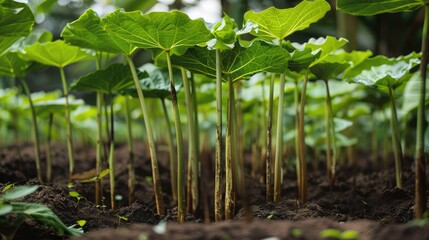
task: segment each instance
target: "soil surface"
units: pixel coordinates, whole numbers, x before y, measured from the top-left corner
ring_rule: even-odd
[[[167,152],[159,151],[160,169],[165,204],[167,209],[167,216],[157,216],[151,178],[150,161],[148,151],[141,142],[135,146],[136,175],[137,183],[135,201],[129,205],[127,183],[128,173],[127,164],[129,157],[127,145],[117,145],[115,156],[117,188],[116,210],[110,210],[108,176],[103,181],[104,206],[97,206],[94,202],[94,183],[81,183],[81,179],[88,178],[95,165],[94,149],[87,143],[75,147],[76,167],[73,184],[68,184],[68,167],[67,148],[60,144],[53,145],[53,179],[51,184],[37,182],[32,144],[0,148],[0,188],[11,183],[18,185],[40,185],[38,191],[26,197],[21,201],[40,203],[52,209],[66,225],[74,225],[79,219],[88,221],[83,227],[85,234],[77,239],[136,239],[141,240],[152,239],[267,239],[340,239],[339,235],[343,234],[341,239],[429,239],[429,226],[426,221],[413,222],[414,186],[413,159],[406,159],[402,189],[395,188],[394,167],[383,168],[371,165],[364,159],[360,162],[361,167],[348,167],[344,166],[339,168],[334,187],[327,183],[323,166],[315,170],[309,169],[308,188],[308,203],[302,204],[297,200],[296,176],[290,171],[286,173],[282,190],[282,200],[277,204],[265,202],[265,185],[255,177],[246,176],[246,184],[253,219],[249,222],[248,215],[238,200],[234,220],[213,223],[213,155],[204,151],[202,158],[206,160],[202,166],[200,205],[195,213],[186,215],[186,224],[175,223],[177,213],[171,193],[168,156]],[[69,239],[69,237],[58,233],[52,229],[34,221],[25,221],[15,235],[15,239]],[[83,198],[79,200],[69,195],[69,191],[77,191]],[[42,162],[46,159],[44,148],[42,150]],[[349,234],[356,238],[344,238]]]

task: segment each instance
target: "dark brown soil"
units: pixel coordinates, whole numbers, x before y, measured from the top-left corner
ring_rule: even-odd
[[[414,174],[411,164],[413,159],[408,159],[404,174],[403,189],[395,188],[393,167],[383,171],[376,167],[357,168],[341,167],[338,173],[335,186],[331,186],[326,182],[323,170],[311,171],[308,181],[308,201],[305,205],[297,201],[296,178],[292,173],[286,174],[282,192],[282,200],[277,204],[265,202],[265,185],[248,176],[246,180],[246,188],[249,192],[251,207],[254,219],[250,223],[245,221],[245,212],[238,204],[234,221],[207,224],[202,222],[213,221],[213,215],[205,216],[203,203],[195,214],[188,214],[185,224],[175,224],[176,214],[175,205],[171,197],[167,153],[160,152],[160,170],[165,203],[168,210],[167,216],[160,216],[156,214],[153,191],[149,177],[151,176],[150,162],[143,144],[139,143],[136,147],[136,171],[137,181],[136,201],[128,206],[127,178],[128,174],[127,165],[128,157],[127,146],[118,146],[115,156],[116,164],[117,194],[122,196],[122,200],[117,201],[118,206],[116,210],[110,210],[108,205],[110,201],[107,177],[104,181],[103,193],[105,206],[95,206],[94,201],[94,184],[73,181],[73,187],[68,187],[68,165],[65,146],[55,144],[53,155],[54,184],[40,184],[37,180],[32,145],[4,147],[0,149],[0,188],[9,183],[20,185],[40,185],[38,191],[26,197],[23,201],[41,203],[52,209],[66,225],[73,225],[79,220],[86,220],[85,233],[80,239],[214,239],[321,239],[321,233],[327,229],[336,229],[341,231],[354,230],[359,234],[359,239],[429,239],[429,226],[419,227],[410,222],[413,218]],[[68,237],[57,233],[53,230],[36,222],[28,221],[21,226],[14,239],[67,239]],[[83,144],[76,147],[76,173],[83,173],[94,168],[95,157],[92,148]],[[212,169],[208,163],[202,178],[206,179],[201,196],[208,195],[208,207],[212,213],[213,177]],[[76,191],[86,198],[79,201],[69,195],[69,191]],[[210,153],[203,158],[212,161]],[[168,222],[164,230],[162,222]],[[205,202],[203,196],[200,202]],[[119,217],[126,217],[126,221]]]

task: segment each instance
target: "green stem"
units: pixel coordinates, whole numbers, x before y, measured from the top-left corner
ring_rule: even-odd
[[[305,203],[307,200],[307,167],[306,156],[305,133],[304,128],[305,118],[305,113],[306,90],[308,81],[308,71],[306,71],[304,78],[302,89],[300,106],[299,117],[299,146],[300,154],[299,152],[300,170],[300,179],[299,183],[301,184],[299,187],[299,198],[301,202]]]
[[[96,96],[96,100],[97,114],[96,118],[97,124],[97,128],[96,151],[96,173],[98,177],[101,172],[102,144],[102,116],[101,118],[102,110],[102,103],[103,93],[99,91],[97,91]],[[102,199],[102,190],[101,181],[99,178],[95,183],[95,201],[96,205],[101,205]],[[97,70],[101,70],[102,54],[98,52],[97,57],[96,66]]]
[[[416,218],[422,219],[427,207],[426,184],[426,166],[424,152],[424,147],[425,143],[424,134],[425,107],[426,91],[426,85],[427,67],[429,56],[429,40],[428,36],[429,28],[429,4],[425,4],[425,17],[423,29],[422,43],[421,52],[422,50],[421,66],[420,64],[421,83],[419,101],[417,120],[417,128],[416,151],[416,166],[415,189],[415,206],[416,206],[415,210]]]
[[[102,122],[102,103],[103,93],[97,91],[96,96],[97,118],[96,116],[97,126],[97,130],[96,151],[96,171],[97,177],[101,172],[102,160],[102,145],[103,147],[102,138],[102,130],[103,132],[101,120]],[[102,191],[101,180],[97,180],[95,183],[95,201],[96,205],[100,205],[102,201]]]
[[[195,128],[195,116],[193,113],[194,108],[193,107],[193,103],[191,94],[190,89],[189,79],[186,75],[186,70],[183,68],[181,68],[183,86],[185,93],[185,98],[187,110],[188,125],[189,143],[189,158],[188,160],[190,164],[191,168],[191,174],[192,182],[191,180],[192,185],[187,186],[191,189],[192,197],[192,212],[196,213],[195,212],[198,206],[198,172],[199,174],[198,166],[199,162]]]
[[[184,185],[185,174],[183,154],[183,141],[181,125],[179,108],[178,107],[176,90],[174,86],[173,69],[172,67],[170,53],[166,51],[168,70],[169,74],[171,95],[171,99],[173,106],[174,117],[176,136],[177,151],[178,171],[178,204],[178,221],[182,223],[184,220],[185,194],[185,183]]]
[[[267,142],[266,149],[265,163],[266,165],[266,202],[268,202],[272,201],[273,197],[272,184],[272,125],[273,121],[272,116],[273,118],[274,86],[275,75],[273,72],[271,75],[269,89],[268,109],[267,116],[268,114],[267,121],[267,131],[266,136],[267,134],[266,144]]]
[[[130,99],[127,97],[125,97],[125,114],[127,126],[128,134],[128,149],[129,153],[128,172],[129,172],[128,179],[128,185],[129,189],[128,198],[129,205],[131,205],[135,200],[135,184],[136,180],[135,173],[135,169],[134,148],[134,143],[132,129],[132,121],[130,109],[129,104]]]
[[[176,201],[177,203],[177,163],[175,158],[174,139],[174,138],[170,121],[168,113],[165,102],[165,99],[162,98],[161,100],[165,119],[167,127],[168,139],[169,150],[170,162],[170,175],[171,181],[172,195],[175,203]]]
[[[234,97],[234,92],[232,78],[228,75],[228,98],[227,121],[226,137],[225,152],[226,156],[225,175],[225,220],[228,220],[232,218],[232,211],[234,207],[234,187],[233,189],[234,184],[233,179],[234,181],[234,176],[233,165],[235,160],[234,157],[235,156],[234,151],[237,149],[234,149],[233,137],[234,131],[233,127],[234,122],[233,117],[233,111],[235,106],[233,101]]]
[[[215,214],[215,221],[218,222],[222,220],[222,184],[222,137],[222,75],[221,54],[220,50],[216,49],[216,131],[215,169],[215,192],[214,196]]]
[[[300,163],[301,158],[300,156],[301,152],[300,151],[300,139],[299,137],[300,133],[299,129],[300,123],[299,124],[300,119],[299,110],[299,95],[298,80],[295,80],[294,98],[295,118],[295,145],[296,165],[297,180],[298,192],[300,196],[300,185],[301,187],[300,178],[300,170],[301,172]]]
[[[66,124],[67,144],[68,148],[69,164],[69,177],[70,179],[74,172],[75,163],[74,156],[73,142],[72,129],[70,117],[70,109],[68,95],[68,88],[66,79],[63,66],[59,68],[60,71],[62,84],[63,88],[63,92],[65,100],[65,112]]]
[[[155,141],[154,140],[153,129],[151,125],[149,114],[146,103],[140,83],[137,74],[134,64],[130,56],[126,56],[126,58],[130,67],[137,92],[139,99],[143,115],[145,122],[147,137],[148,139],[151,158],[151,165],[152,169],[153,181],[155,196],[157,211],[158,214],[163,215],[165,214],[165,210],[164,203],[162,196],[162,192],[160,179],[158,167],[158,162],[157,158]]]
[[[43,183],[43,179],[41,166],[40,151],[40,147],[39,134],[37,120],[36,114],[34,106],[28,86],[25,81],[24,79],[20,78],[21,83],[28,98],[30,106],[31,112],[32,121],[33,129],[33,138],[35,146],[34,151],[35,149],[35,156],[37,175],[38,179],[40,183]]]
[[[327,80],[325,80],[326,92],[326,111],[325,118],[326,116],[325,122],[326,126],[327,142],[327,154],[332,150],[332,154],[330,164],[328,170],[328,179],[330,183],[331,187],[334,183],[336,168],[336,159],[337,153],[336,144],[335,133],[335,129],[331,99],[329,88],[329,85]]]
[[[109,176],[110,180],[110,191],[111,209],[115,209],[116,208],[115,203],[115,194],[116,196],[115,187],[115,176],[114,155],[114,141],[115,143],[114,136],[114,119],[112,95],[110,94],[109,93],[110,99],[110,104],[109,102],[110,108],[110,120],[111,124],[110,135],[110,140],[109,157],[109,161],[108,161],[110,172]]]
[[[394,153],[395,161],[395,171],[396,183],[396,187],[401,188],[402,188],[402,171],[403,157],[401,145],[400,141],[398,124],[395,99],[393,90],[390,86],[389,89],[389,96],[391,103],[391,116],[390,123],[392,139],[392,144]]]
[[[51,146],[52,132],[53,118],[54,114],[51,112],[49,115],[48,127],[47,136],[46,150],[47,168],[47,183],[51,183],[52,179],[52,155]]]
[[[285,81],[285,74],[281,74],[280,77],[279,93],[278,106],[277,122],[276,137],[276,142],[274,172],[274,203],[278,203],[281,197],[281,168],[283,148],[283,109]]]

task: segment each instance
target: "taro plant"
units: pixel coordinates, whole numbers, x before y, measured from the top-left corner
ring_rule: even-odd
[[[387,90],[391,106],[391,115],[390,122],[392,141],[395,160],[395,171],[396,185],[398,188],[402,188],[402,167],[404,159],[400,138],[395,95],[394,90],[410,78],[409,71],[414,67],[420,63],[419,58],[420,54],[412,53],[408,55],[395,58],[389,58],[382,56],[378,56],[367,59],[347,72],[343,77],[357,83],[375,87],[381,90]]]
[[[133,62],[130,56],[137,48],[120,37],[108,31],[108,23],[111,15],[109,15],[102,19],[97,14],[94,10],[88,9],[80,18],[66,26],[62,34],[66,41],[78,46],[81,46],[95,50],[99,52],[100,60],[98,61],[99,69],[101,66],[101,56],[102,52],[121,54],[124,55],[128,63],[138,95],[144,119],[150,119],[149,113],[145,99],[139,83],[139,79]],[[160,182],[156,149],[152,126],[150,121],[145,121],[146,131],[150,150],[152,171],[155,196],[158,214],[165,214],[165,211]],[[101,154],[101,116],[98,116],[98,126],[99,130],[98,137],[98,145],[97,154]],[[97,95],[97,108],[100,115],[101,113],[101,107],[102,95],[100,91]],[[97,173],[101,171],[100,165],[101,157],[97,157]],[[101,191],[97,189],[97,194]]]
[[[326,150],[327,172],[328,180],[332,186],[333,185],[335,176],[337,158],[338,156],[337,151],[334,120],[334,113],[332,108],[331,97],[329,86],[329,80],[337,78],[340,74],[353,65],[357,65],[371,55],[371,52],[356,52],[350,53],[342,52],[340,53],[332,54],[325,57],[321,56],[322,60],[310,68],[310,71],[319,79],[323,80],[326,88],[325,126],[326,134]]]
[[[68,87],[66,77],[64,70],[65,67],[73,63],[94,58],[91,54],[77,47],[68,45],[64,41],[58,40],[54,42],[39,43],[39,41],[33,45],[24,47],[24,53],[25,59],[38,62],[50,66],[58,67],[60,74],[64,97],[66,102],[65,107],[66,126],[69,163],[69,178],[73,175],[75,166],[73,144],[72,128],[70,120],[69,98]]]
[[[114,131],[115,131],[113,103],[113,99],[112,95],[128,88],[133,85],[133,78],[128,66],[120,64],[113,64],[106,68],[92,73],[91,73],[80,78],[72,85],[72,90],[83,91],[94,91],[101,92],[108,95],[110,99],[110,120],[109,143],[110,143],[109,152],[108,163],[110,171],[110,183],[111,205],[113,210],[115,207],[115,178],[114,155],[115,137]],[[138,76],[143,78],[143,73]],[[130,189],[134,189],[134,185],[133,187]]]
[[[426,0],[419,0],[401,1],[389,0],[378,3],[370,2],[363,0],[337,0],[337,8],[347,13],[355,15],[361,15],[368,16],[382,13],[403,12],[408,12],[423,7],[425,13],[421,46],[422,54],[420,68],[420,80],[419,103],[417,113],[416,146],[416,152],[415,156],[416,162],[415,191],[415,200],[416,208],[415,213],[417,218],[422,218],[423,214],[426,210],[427,206],[426,207],[427,198],[425,193],[426,189],[426,168],[424,152],[425,140],[423,131],[425,114],[426,84],[427,66],[429,59],[429,40],[428,36],[429,32],[429,2]]]
[[[267,9],[259,13],[249,11],[245,13],[244,18],[247,24],[254,27],[250,33],[259,39],[276,43],[281,46],[284,40],[294,32],[308,28],[311,24],[316,22],[323,17],[330,9],[330,5],[324,0],[317,0],[313,1],[304,1],[292,8],[286,9],[277,9],[273,7]],[[283,108],[285,77],[285,71],[280,76],[280,81],[279,88],[280,90],[277,120],[275,155],[274,178],[274,202],[278,202],[280,198],[281,168],[280,164],[282,159],[283,145]],[[269,112],[267,135],[267,156],[266,160],[267,168],[266,179],[267,189],[271,188],[271,172],[269,172],[271,168],[271,143],[270,139],[271,135],[271,119],[272,113]],[[300,164],[302,171],[301,176],[306,179],[305,160],[303,157]],[[306,189],[306,181],[301,181],[301,188]],[[274,86],[272,77],[270,85],[271,90]],[[267,192],[268,197],[272,194],[269,189]],[[272,104],[272,94],[270,94],[270,104]]]
[[[191,20],[187,15],[180,11],[164,12],[155,12],[144,14],[138,11],[132,12],[124,12],[116,11],[104,17],[105,28],[110,34],[114,35],[139,48],[153,51],[153,56],[158,59],[165,58],[168,67],[175,126],[177,150],[178,174],[178,221],[184,222],[184,205],[185,201],[184,174],[183,142],[179,109],[177,102],[176,90],[174,86],[173,69],[171,62],[171,56],[178,55],[182,55],[187,49],[196,45],[204,43],[210,39],[211,35],[209,31],[202,20]],[[198,165],[197,159],[194,159],[192,165],[193,173],[192,189],[193,209],[198,203],[198,187],[197,183]]]
[[[174,136],[171,125],[166,100],[171,98],[169,74],[166,69],[155,66],[154,64],[149,63],[145,64],[139,68],[140,71],[148,73],[148,76],[143,76],[145,77],[140,80],[140,84],[145,98],[153,98],[161,100],[163,114],[167,127],[167,136],[169,148],[170,166],[171,186],[173,199],[177,202],[177,165],[174,146]],[[181,81],[180,72],[175,70],[173,76],[175,79],[175,89],[179,92],[182,86]],[[124,89],[123,94],[131,95],[133,97],[138,97],[137,92],[135,88],[129,88],[125,90]]]
[[[287,63],[289,57],[289,53],[281,47],[260,41],[255,41],[250,46],[246,47],[239,45],[230,50],[226,50],[222,52],[221,62],[222,80],[228,83],[227,124],[225,146],[225,172],[226,176],[225,195],[225,219],[230,219],[233,207],[235,203],[233,199],[233,186],[235,185],[239,194],[245,199],[245,191],[243,183],[243,169],[238,160],[238,152],[236,144],[237,140],[236,112],[235,105],[234,83],[247,79],[254,74],[260,72],[273,72],[280,73],[286,71]],[[182,56],[172,56],[172,63],[186,68],[193,72],[203,74],[216,79],[217,74],[216,67],[216,52],[203,48],[198,47],[190,49]],[[235,178],[236,183],[232,182]]]

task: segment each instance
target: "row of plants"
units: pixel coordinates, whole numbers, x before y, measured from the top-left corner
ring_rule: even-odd
[[[232,218],[238,195],[246,206],[248,199],[245,184],[244,151],[251,146],[255,154],[252,163],[252,175],[264,177],[267,201],[279,202],[286,158],[293,158],[296,167],[299,200],[307,202],[307,171],[309,147],[325,153],[327,176],[330,185],[334,184],[341,149],[354,147],[359,132],[350,127],[371,116],[376,124],[381,118],[390,120],[390,134],[395,158],[396,186],[402,188],[403,149],[395,93],[403,91],[403,116],[411,114],[418,107],[417,141],[416,216],[421,217],[425,209],[423,148],[424,144],[425,86],[419,87],[426,79],[426,51],[393,58],[375,56],[369,51],[347,52],[341,49],[348,43],[346,39],[329,36],[298,43],[287,41],[293,33],[307,28],[324,17],[331,7],[325,0],[304,1],[292,8],[284,9],[269,8],[261,12],[248,11],[244,16],[245,23],[241,30],[227,14],[217,23],[209,27],[200,19],[192,20],[182,11],[143,13],[139,11],[125,12],[118,10],[101,17],[90,9],[65,27],[61,35],[62,40],[53,41],[49,33],[30,34],[34,20],[27,4],[3,0],[0,4],[7,21],[0,22],[1,42],[0,55],[1,75],[19,80],[26,95],[31,116],[38,178],[43,183],[40,152],[40,109],[50,112],[48,126],[52,126],[52,117],[59,107],[64,108],[64,135],[68,146],[69,176],[73,176],[75,168],[72,109],[81,103],[72,100],[68,91],[92,91],[96,93],[96,107],[87,107],[96,129],[94,143],[96,152],[95,199],[96,205],[102,202],[102,185],[100,179],[105,173],[105,158],[110,179],[111,208],[115,208],[115,179],[114,156],[116,125],[114,96],[120,96],[129,147],[129,200],[133,202],[135,189],[134,152],[133,145],[136,121],[131,116],[137,106],[144,122],[145,137],[149,147],[154,190],[158,214],[165,214],[158,164],[156,130],[159,126],[153,124],[153,102],[161,105],[169,145],[172,195],[177,204],[179,222],[183,222],[185,211],[195,212],[200,204],[200,145],[215,145],[215,202],[214,214],[216,221]],[[56,67],[62,86],[62,98],[54,97],[49,101],[36,102],[23,78],[31,79],[31,73],[45,66]],[[338,1],[338,7],[346,12],[369,15],[380,13],[415,9],[426,4],[416,0],[409,3],[399,3],[401,7],[384,4],[362,8],[364,1]],[[68,86],[65,71],[67,66],[84,60],[95,61],[96,71],[86,74]],[[151,51],[155,66],[148,64],[136,69],[132,56],[138,51]],[[419,102],[413,100],[416,88],[421,90]],[[184,138],[188,141],[188,160],[185,159]],[[352,82],[376,88],[372,90],[344,82]],[[292,146],[295,154],[285,154],[285,146]],[[384,105],[379,105],[380,101],[389,106],[390,113],[386,114]],[[377,144],[377,132],[373,131],[373,143]],[[206,133],[209,140],[200,140]],[[187,134],[183,132],[184,125],[185,118]],[[170,126],[171,113],[174,127]],[[422,69],[415,73],[418,64]],[[368,108],[369,98],[374,99]],[[324,125],[318,124],[323,117]],[[406,117],[401,118],[406,125]],[[103,145],[107,142],[106,152]]]

